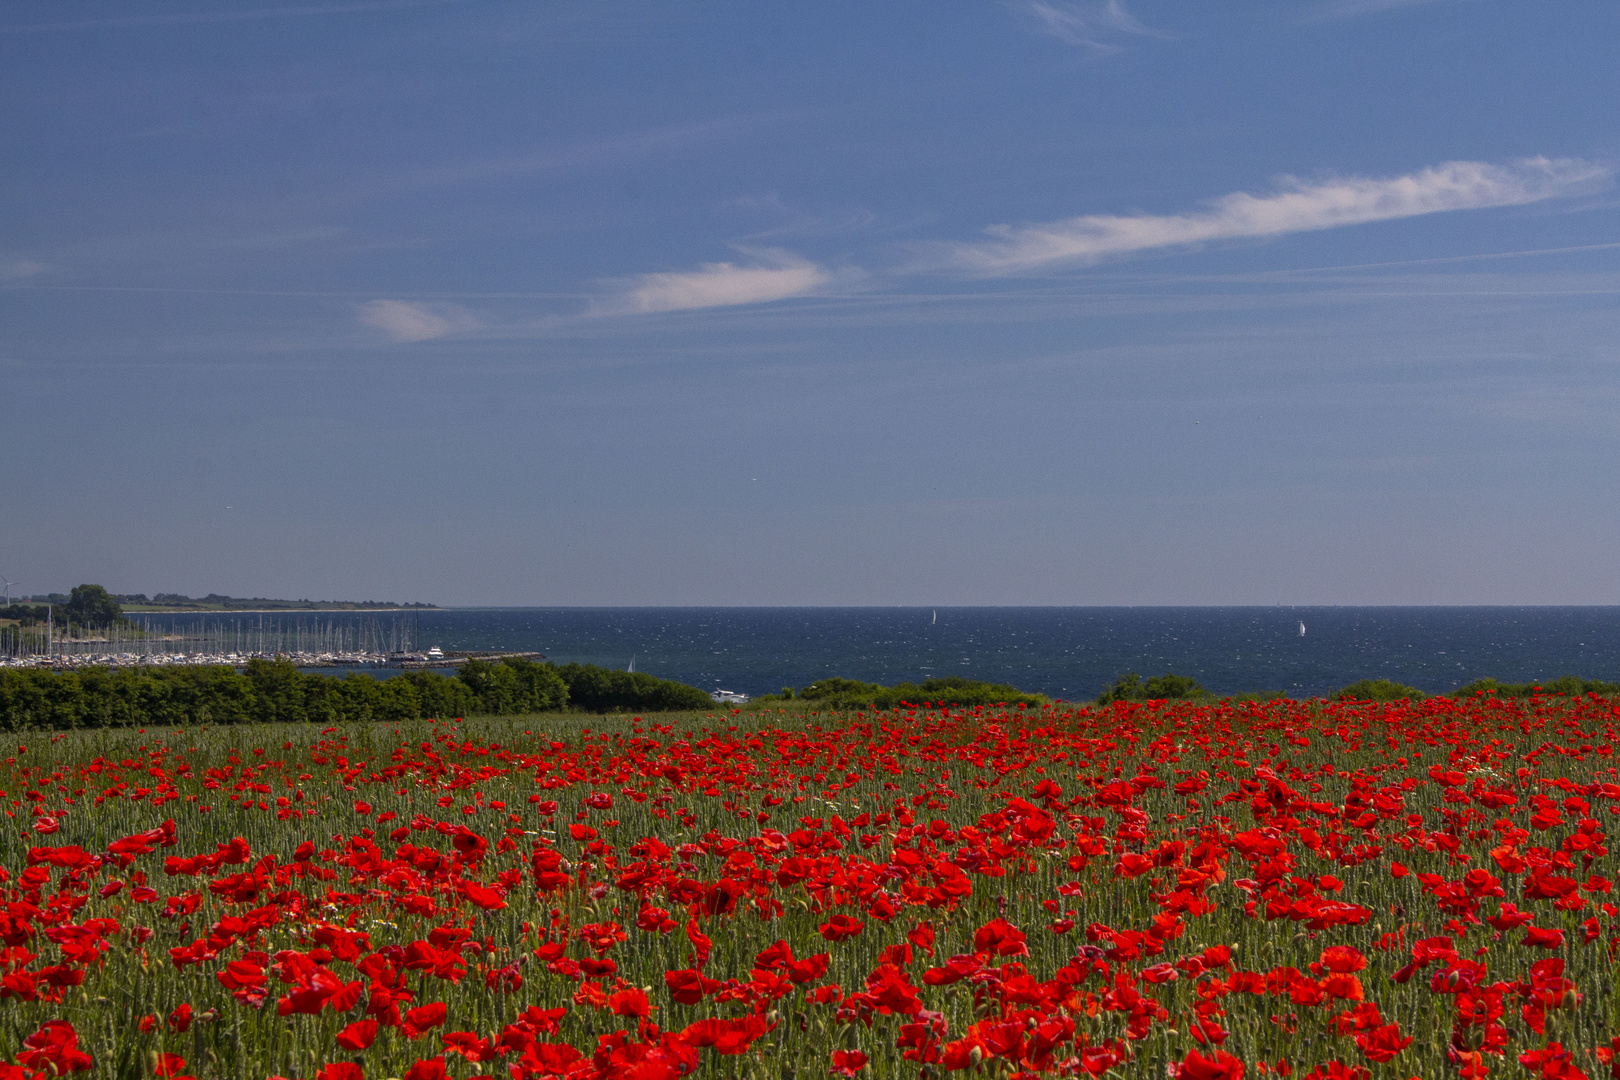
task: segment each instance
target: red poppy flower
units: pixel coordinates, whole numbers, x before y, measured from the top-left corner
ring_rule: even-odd
[[[974,935],[974,952],[1003,956],[1028,955],[1026,939],[1022,931],[1002,918],[998,918],[978,928]]]
[[[690,1005],[699,1003],[707,994],[712,993],[723,985],[720,981],[705,979],[696,969],[665,972],[664,979],[672,997],[677,1003]]]
[[[336,1034],[335,1041],[341,1048],[352,1051],[362,1051],[371,1046],[378,1032],[379,1024],[375,1019],[363,1019],[349,1024]]]
[[[831,1069],[832,1074],[840,1077],[851,1078],[865,1068],[869,1060],[867,1055],[859,1050],[836,1050],[832,1052]]]
[[[829,941],[838,942],[860,934],[865,925],[862,921],[842,914],[835,914],[826,922],[820,925],[819,930],[822,936]]]
[[[744,1053],[760,1035],[764,1034],[773,1026],[762,1018],[755,1015],[736,1020],[713,1018],[701,1020],[683,1029],[679,1038],[691,1047],[711,1047],[718,1053],[729,1056]]]
[[[1564,943],[1564,933],[1563,929],[1526,926],[1526,935],[1521,943],[1525,945],[1548,949],[1560,948]]]
[[[1414,1041],[1411,1037],[1401,1038],[1399,1024],[1392,1023],[1358,1033],[1355,1037],[1355,1041],[1369,1060],[1379,1063],[1389,1062]]]
[[[1524,1066],[1539,1073],[1544,1080],[1587,1080],[1586,1074],[1574,1063],[1569,1052],[1556,1040],[1542,1048],[1521,1053],[1518,1060]]]
[[[1319,961],[1324,969],[1335,973],[1348,974],[1365,970],[1367,966],[1367,959],[1358,949],[1347,945],[1328,946],[1322,953]]]
[[[608,996],[608,1007],[614,1015],[641,1018],[650,1016],[652,1008],[645,992],[639,988],[631,987]]]
[[[158,1054],[152,1065],[153,1074],[158,1077],[171,1078],[178,1077],[184,1069],[187,1060],[178,1055],[164,1052]]]
[[[442,1002],[437,1002],[408,1010],[404,1016],[403,1029],[407,1037],[414,1039],[432,1028],[444,1023],[447,1013],[447,1005]]]
[[[1242,1080],[1245,1074],[1245,1067],[1239,1059],[1219,1049],[1213,1049],[1213,1057],[1206,1058],[1197,1050],[1191,1051],[1177,1069],[1177,1080]]]
[[[447,1052],[457,1054],[469,1061],[476,1063],[488,1060],[497,1060],[502,1054],[502,1048],[497,1045],[492,1045],[489,1039],[480,1038],[470,1032],[452,1032],[441,1036],[442,1044]]]
[[[788,978],[797,985],[818,980],[826,974],[830,964],[830,953],[821,953],[810,957],[791,961],[787,969]]]

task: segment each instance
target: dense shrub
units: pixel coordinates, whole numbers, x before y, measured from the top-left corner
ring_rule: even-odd
[[[1342,688],[1331,697],[1335,701],[1365,701],[1390,702],[1403,700],[1420,701],[1426,697],[1424,692],[1416,688],[1387,679],[1361,679]]]
[[[637,672],[618,671],[587,664],[566,664],[553,668],[566,685],[568,702],[575,708],[590,712],[601,713],[623,710],[659,711],[702,710],[712,709],[714,703],[709,694],[695,687]]]
[[[625,709],[650,711],[707,710],[714,704],[706,693],[696,688],[644,674],[613,671],[589,665],[559,666],[515,659],[468,661],[453,678],[428,670],[405,672],[386,680],[355,671],[339,677],[301,671],[287,659],[252,659],[241,672],[229,667],[87,668],[63,672],[23,669],[0,670],[0,730],[64,729],[192,724],[226,725],[251,721],[331,723],[461,717],[474,714],[511,715],[576,709],[604,712]]]
[[[1119,678],[1098,697],[1097,704],[1104,705],[1119,701],[1176,700],[1208,697],[1208,693],[1199,683],[1191,678],[1172,673],[1151,677],[1144,682],[1136,672],[1129,672]]]
[[[1363,679],[1348,685],[1333,695],[1334,700],[1343,701],[1365,701],[1388,702],[1402,700],[1421,701],[1426,696],[1421,690],[1385,679]]]
[[[1493,694],[1501,698],[1527,698],[1539,694],[1543,696],[1583,696],[1587,694],[1596,694],[1603,697],[1620,696],[1620,683],[1583,679],[1573,675],[1567,675],[1557,679],[1541,682],[1519,683],[1502,683],[1492,678],[1480,679],[1456,690],[1451,696],[1458,698],[1472,697],[1484,694]]]
[[[836,677],[823,679],[786,696],[815,704],[820,709],[856,709],[870,706],[885,709],[924,702],[958,706],[1011,705],[1040,705],[1048,702],[1044,696],[1026,693],[1010,685],[994,684],[954,676],[930,679],[920,683],[904,682],[890,686]]]
[[[477,700],[473,711],[497,715],[560,711],[569,704],[570,688],[555,666],[524,659],[514,658],[501,661],[469,660],[461,668],[456,677]]]

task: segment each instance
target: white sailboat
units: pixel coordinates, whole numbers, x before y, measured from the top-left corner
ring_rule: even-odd
[[[1306,627],[1302,620],[1298,625],[1298,632],[1299,636],[1306,636]]]

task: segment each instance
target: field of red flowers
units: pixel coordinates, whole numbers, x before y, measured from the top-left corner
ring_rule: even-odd
[[[867,1077],[969,1075],[1181,1078],[1618,1077],[1620,917],[1606,830],[1620,810],[1614,703],[1596,698],[1484,699],[1411,703],[1155,703],[1037,710],[906,708],[891,712],[477,721],[335,729],[250,727],[9,737],[0,747],[0,948],[0,1076],[439,1078]]]

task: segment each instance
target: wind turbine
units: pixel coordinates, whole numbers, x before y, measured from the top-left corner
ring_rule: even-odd
[[[21,583],[12,581],[4,578],[0,575],[0,579],[4,584],[5,598],[7,607],[11,606],[10,588]]]

